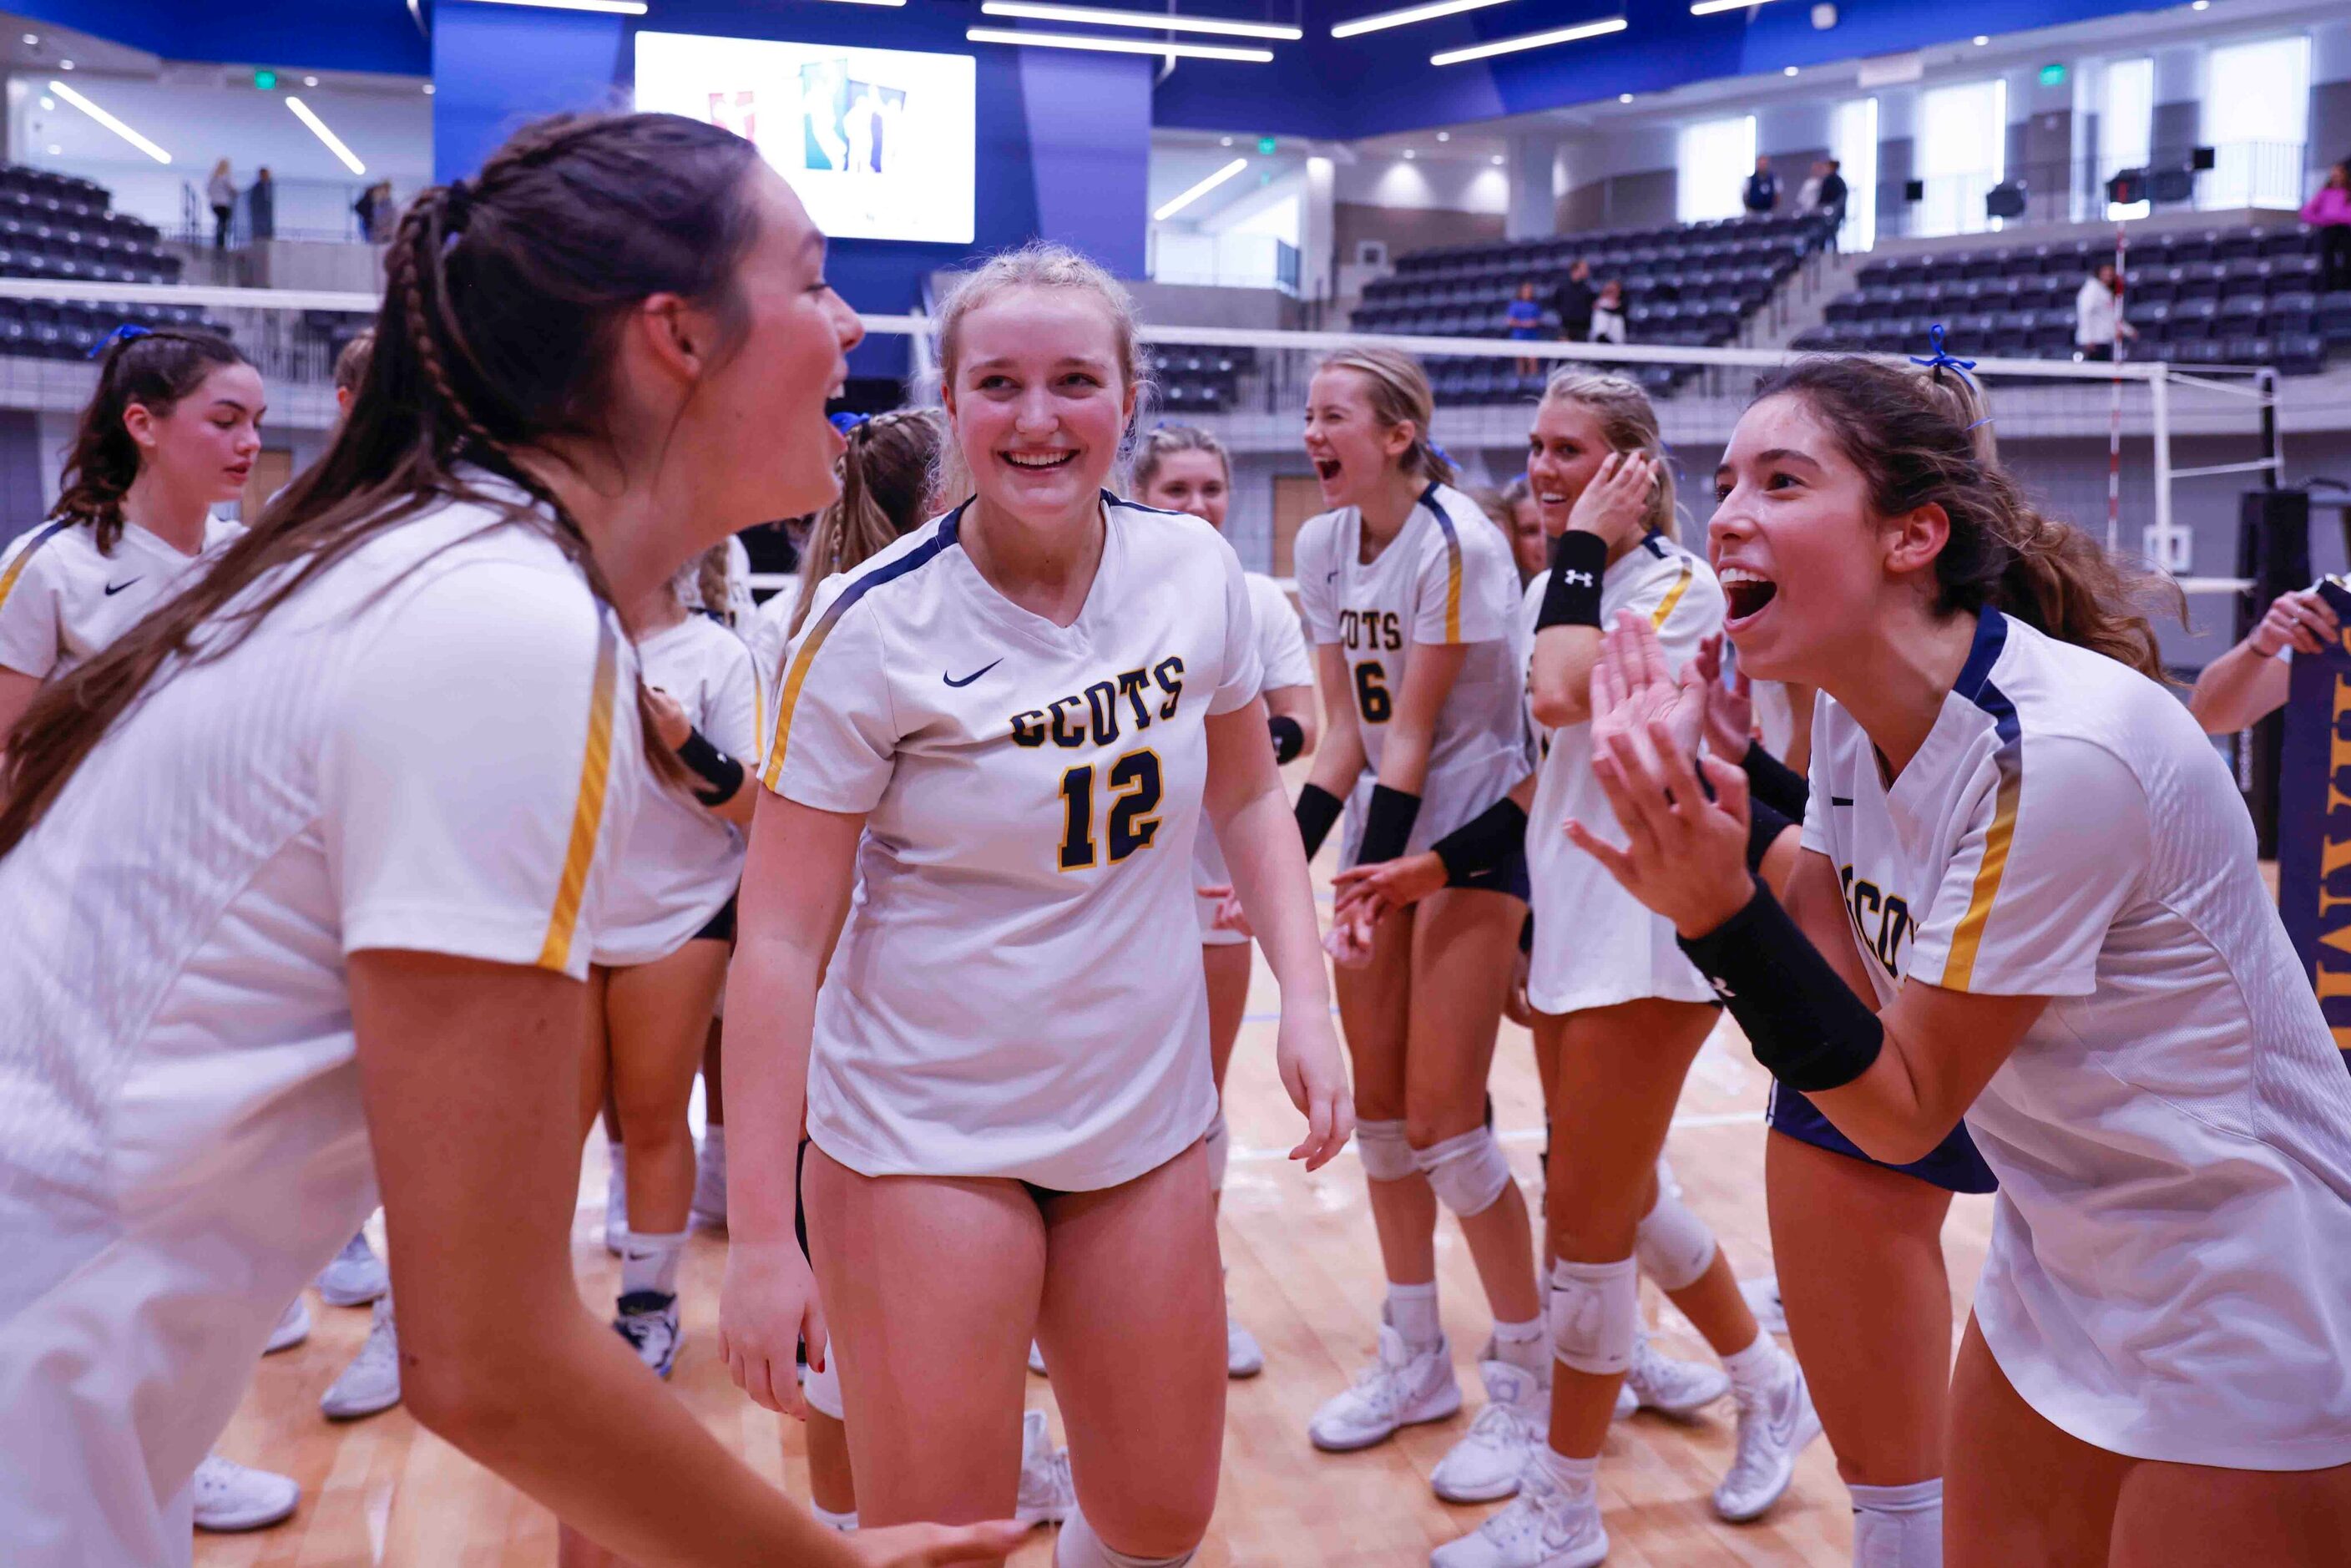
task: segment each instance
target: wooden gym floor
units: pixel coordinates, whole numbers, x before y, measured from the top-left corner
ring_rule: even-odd
[[[1490,1509],[1446,1505],[1431,1494],[1425,1478],[1480,1406],[1472,1358],[1489,1326],[1469,1258],[1449,1219],[1437,1239],[1445,1314],[1468,1401],[1462,1415],[1353,1456],[1320,1455],[1303,1436],[1309,1415],[1371,1355],[1381,1280],[1361,1168],[1351,1151],[1311,1177],[1283,1159],[1300,1127],[1272,1068],[1272,987],[1260,961],[1250,1018],[1236,1053],[1227,1106],[1236,1142],[1222,1227],[1234,1312],[1265,1344],[1267,1371],[1231,1386],[1218,1511],[1199,1564],[1418,1568],[1431,1549],[1472,1528]],[[282,1527],[242,1536],[197,1535],[197,1568],[544,1568],[554,1557],[553,1517],[418,1427],[401,1407],[350,1425],[326,1422],[316,1400],[365,1339],[368,1311],[323,1306],[313,1294],[311,1339],[263,1363],[219,1452],[297,1477],[305,1490],[300,1511]],[[1849,1505],[1824,1440],[1807,1450],[1789,1494],[1761,1522],[1732,1527],[1713,1518],[1707,1497],[1732,1454],[1732,1410],[1727,1397],[1689,1426],[1645,1414],[1613,1428],[1600,1473],[1614,1568],[1754,1563],[1846,1564],[1850,1555]],[[1761,1117],[1767,1081],[1727,1019],[1692,1070],[1667,1149],[1688,1201],[1715,1228],[1741,1278],[1769,1270]],[[797,1425],[756,1407],[733,1386],[715,1352],[724,1239],[698,1234],[690,1244],[682,1282],[686,1336],[671,1387],[755,1468],[804,1500],[807,1481]],[[1533,1196],[1541,1139],[1539,1093],[1526,1033],[1506,1023],[1492,1082],[1498,1122],[1519,1177]],[[604,1157],[592,1148],[585,1160],[574,1243],[580,1289],[592,1312],[609,1314],[618,1267],[601,1247]],[[1959,1197],[1946,1231],[1957,1319],[1963,1319],[1989,1234],[1991,1199]],[[1644,1303],[1669,1354],[1707,1354],[1686,1322],[1648,1286]],[[1019,1568],[1047,1568],[1050,1534],[1040,1531],[1012,1560]],[[1052,1410],[1050,1385],[1030,1378],[1030,1404]]]

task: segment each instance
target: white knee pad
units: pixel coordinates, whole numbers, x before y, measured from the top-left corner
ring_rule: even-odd
[[[1636,1227],[1635,1256],[1641,1270],[1669,1293],[1687,1288],[1704,1275],[1716,1255],[1716,1239],[1708,1226],[1676,1196],[1661,1184],[1656,1203]]]
[[[1490,1128],[1481,1127],[1416,1152],[1416,1164],[1439,1201],[1463,1218],[1480,1214],[1497,1201],[1511,1178],[1506,1156]]]
[[[829,1344],[822,1370],[810,1367],[803,1379],[803,1394],[810,1406],[837,1420],[846,1420],[839,1375],[837,1354]]]
[[[1063,1522],[1055,1545],[1054,1568],[1181,1568],[1191,1562],[1196,1553],[1197,1547],[1173,1557],[1144,1558],[1118,1552],[1102,1543],[1079,1509],[1073,1508]]]
[[[1554,1263],[1547,1315],[1555,1357],[1572,1370],[1593,1375],[1612,1375],[1628,1369],[1640,1329],[1638,1269],[1635,1259],[1628,1258],[1613,1262],[1592,1264],[1559,1260]]]
[[[1204,1138],[1209,1184],[1212,1192],[1220,1192],[1225,1186],[1229,1156],[1229,1132],[1220,1108]]]
[[[1361,1121],[1357,1124],[1355,1139],[1358,1154],[1368,1178],[1385,1182],[1402,1180],[1416,1174],[1419,1168],[1414,1152],[1406,1137],[1405,1121]]]

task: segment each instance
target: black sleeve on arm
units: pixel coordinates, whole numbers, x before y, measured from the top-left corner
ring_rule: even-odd
[[[1751,799],[1770,804],[1784,817],[1801,821],[1805,814],[1809,800],[1809,781],[1765,749],[1760,742],[1751,742],[1740,764],[1748,777]]]
[[[1368,865],[1398,859],[1405,853],[1422,803],[1420,796],[1375,784],[1367,809],[1358,863]]]
[[[1287,764],[1301,754],[1304,746],[1303,727],[1294,718],[1275,714],[1268,718],[1269,729],[1278,764]]]
[[[1459,880],[1471,874],[1497,870],[1524,847],[1528,818],[1524,810],[1507,796],[1469,821],[1430,846],[1446,866],[1449,878]]]
[[[1784,831],[1796,824],[1766,801],[1750,794],[1749,804],[1750,820],[1747,866],[1751,873],[1761,873],[1764,857]]]
[[[681,761],[709,786],[695,791],[696,799],[708,807],[723,805],[738,792],[747,774],[742,763],[716,747],[698,728],[694,728],[676,752]]]
[[[1343,811],[1343,802],[1339,797],[1310,782],[1302,789],[1293,808],[1307,858],[1311,862]]]
[[[1537,621],[1537,632],[1557,625],[1601,626],[1602,580],[1607,566],[1607,542],[1598,535],[1573,529],[1553,538],[1550,551],[1551,565]]]
[[[1750,1040],[1755,1059],[1780,1082],[1806,1093],[1842,1087],[1858,1078],[1877,1057],[1883,1046],[1884,1030],[1876,1013],[1852,989],[1760,881],[1750,902],[1722,925],[1697,938],[1678,937],[1680,949],[1709,981]]]

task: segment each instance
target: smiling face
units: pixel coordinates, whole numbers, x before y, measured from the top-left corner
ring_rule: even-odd
[[[1187,513],[1221,529],[1226,517],[1229,496],[1229,484],[1224,463],[1216,453],[1195,449],[1175,451],[1163,457],[1139,498],[1146,505]]]
[[[1949,530],[1938,507],[1901,520],[1881,517],[1873,507],[1869,481],[1808,402],[1785,392],[1759,401],[1741,416],[1717,476],[1718,507],[1708,526],[1708,553],[1729,602],[1726,630],[1737,647],[1741,665],[1755,676],[1835,688],[1850,665],[1844,653],[1876,625],[1890,597],[1933,591],[1933,562]]]
[[[1122,368],[1117,324],[1105,303],[1081,289],[1014,287],[985,298],[962,315],[956,337],[956,359],[944,393],[955,436],[980,499],[991,507],[1023,521],[1052,522],[1092,508],[1116,461],[1135,397]]]
[[[1570,398],[1551,397],[1540,402],[1529,438],[1527,472],[1535,512],[1543,534],[1556,536],[1565,530],[1571,511],[1610,451],[1597,413],[1588,405]]]
[[[164,413],[135,402],[124,411],[124,426],[139,451],[141,472],[168,494],[202,497],[206,505],[240,498],[261,445],[260,424],[266,410],[266,394],[258,371],[242,362],[217,366]]]
[[[1328,508],[1362,505],[1413,444],[1416,433],[1412,423],[1385,423],[1377,416],[1372,379],[1363,371],[1338,365],[1318,371],[1311,380],[1305,418],[1304,447],[1315,468],[1323,505]]]

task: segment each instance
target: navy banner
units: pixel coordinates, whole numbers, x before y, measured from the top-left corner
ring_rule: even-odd
[[[2351,1052],[2351,586],[2331,578],[2318,587],[2345,628],[2321,655],[2294,654],[2284,722],[2278,820],[2279,895],[2282,917],[2313,983],[2337,1046]]]

